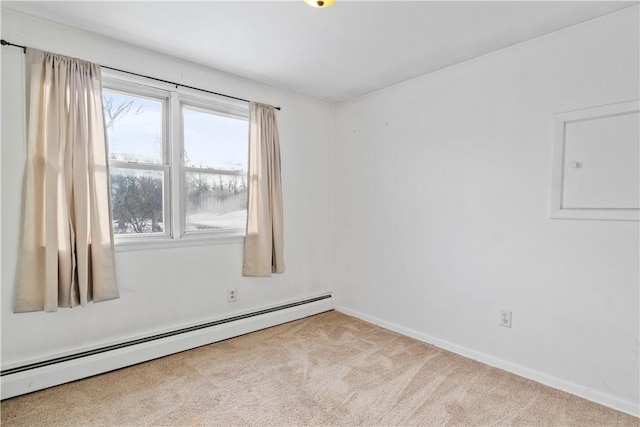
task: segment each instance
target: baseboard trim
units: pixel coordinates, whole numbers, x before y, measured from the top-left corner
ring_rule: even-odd
[[[428,335],[367,314],[338,305],[335,310],[401,334],[469,358],[554,388],[580,397],[585,399],[620,411],[636,417],[640,416],[640,405],[590,388],[561,379],[551,375],[510,362]]]
[[[266,308],[238,315],[143,338],[71,355],[50,358],[46,361],[5,370],[0,380],[1,388],[1,400],[104,373],[198,347],[260,330],[334,309],[334,299],[330,294],[293,302],[275,307]]]

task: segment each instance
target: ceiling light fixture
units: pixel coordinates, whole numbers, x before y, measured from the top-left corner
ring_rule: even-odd
[[[304,0],[306,4],[307,4],[313,7],[320,8],[325,8],[330,6],[335,3],[336,0]]]

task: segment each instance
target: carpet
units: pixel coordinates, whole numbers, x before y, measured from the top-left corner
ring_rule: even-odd
[[[631,416],[367,323],[336,311],[332,311],[105,374],[6,400],[0,404],[2,426],[281,426],[285,425],[386,426],[639,426],[640,420]]]

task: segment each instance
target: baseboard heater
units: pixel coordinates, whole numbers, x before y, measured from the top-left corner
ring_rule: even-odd
[[[202,330],[243,320],[271,314],[278,316],[285,310],[297,308],[301,309],[299,314],[293,315],[281,316],[282,323],[333,309],[333,302],[331,293],[320,296],[259,310],[226,318],[149,336],[77,353],[11,368],[0,371],[1,377],[17,374],[28,374],[28,372],[64,363],[126,348]],[[275,325],[280,323],[262,325],[259,321],[254,330],[241,331],[240,335]],[[317,308],[311,308],[300,307],[310,305]],[[223,339],[233,338],[231,336]]]

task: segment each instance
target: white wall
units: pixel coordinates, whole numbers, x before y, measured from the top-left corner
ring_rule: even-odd
[[[241,278],[242,243],[116,253],[117,273],[121,294],[121,299],[74,309],[63,309],[55,314],[38,313],[12,314],[11,303],[19,228],[21,180],[25,157],[23,52],[19,49],[2,47],[2,136],[1,159],[2,207],[2,361],[3,367],[82,348],[112,342],[310,297],[330,291],[331,237],[331,178],[327,173],[331,166],[332,110],[327,105],[261,84],[112,40],[8,12],[2,11],[2,37],[12,42],[89,60],[114,67],[224,93],[282,106],[279,116],[285,203],[285,252],[287,269],[286,274],[269,278]],[[230,286],[238,288],[238,303],[226,303],[227,290]]]
[[[334,287],[338,308],[345,311],[637,414],[639,370],[639,231],[637,222],[549,219],[554,113],[639,98],[639,53],[638,6],[603,18],[462,63],[337,106],[335,118],[334,189]],[[499,313],[504,307],[513,311],[513,329],[498,326]]]

